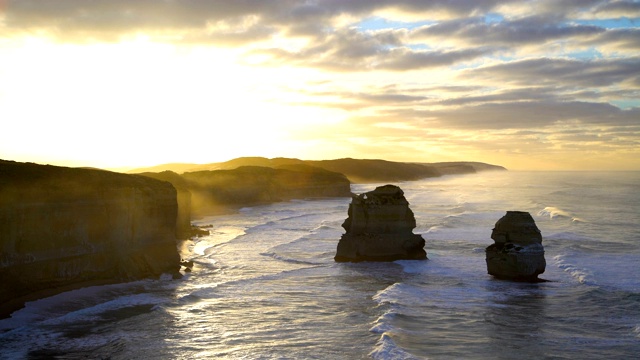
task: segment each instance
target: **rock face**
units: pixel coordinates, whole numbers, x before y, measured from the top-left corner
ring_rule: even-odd
[[[538,275],[545,271],[546,263],[544,256],[544,249],[542,245],[542,236],[532,217],[528,212],[514,211],[507,211],[506,215],[497,221],[491,236],[495,243],[486,248],[486,261],[489,274],[499,278],[528,281],[539,281]]]
[[[172,171],[165,171],[158,173],[140,173],[140,175],[164,181],[171,183],[177,191],[177,199],[178,211],[176,223],[176,235],[178,239],[188,239],[192,236],[191,215],[191,201],[192,195],[188,188],[188,185],[182,176]]]
[[[334,261],[341,262],[377,261],[413,260],[427,259],[424,247],[426,241],[419,235],[411,233],[416,225],[416,221],[402,190],[398,187],[393,185],[384,185],[374,190],[357,196],[353,196],[348,212],[348,217],[342,225],[346,232],[340,239]]]
[[[71,288],[98,283],[110,283],[157,276],[164,273],[178,275],[180,260],[176,245],[177,198],[175,189],[170,183],[136,175],[128,175],[99,170],[37,165],[0,160],[0,280],[0,316],[21,306],[19,298],[38,298],[35,294],[48,295]]]

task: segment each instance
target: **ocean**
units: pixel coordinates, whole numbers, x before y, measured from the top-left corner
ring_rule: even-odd
[[[345,198],[298,200],[240,209],[239,213],[207,217],[194,222],[209,227],[210,235],[183,243],[182,252],[196,265],[179,281],[167,276],[160,279],[85,288],[31,302],[8,319],[0,320],[0,359],[514,359],[631,359],[640,355],[640,172],[524,172],[508,171],[444,177],[397,183],[404,191],[418,223],[414,232],[424,236],[429,260],[382,263],[335,263],[333,259],[350,200]],[[547,282],[527,283],[498,280],[487,275],[484,248],[493,243],[490,237],[495,222],[509,210],[529,211],[543,235],[547,268],[541,276]],[[352,184],[355,194],[372,190],[380,184]]]

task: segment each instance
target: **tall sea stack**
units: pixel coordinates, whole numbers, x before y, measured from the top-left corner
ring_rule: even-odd
[[[427,259],[424,248],[425,240],[419,235],[411,233],[416,225],[416,221],[402,190],[393,184],[378,187],[372,191],[352,197],[352,201],[349,206],[348,217],[342,225],[346,232],[340,239],[334,260],[338,262],[417,260]]]
[[[532,217],[528,212],[514,211],[507,211],[506,215],[497,221],[491,236],[495,243],[486,248],[486,260],[488,273],[498,278],[526,281],[539,281],[538,275],[545,271],[546,264],[541,233]]]

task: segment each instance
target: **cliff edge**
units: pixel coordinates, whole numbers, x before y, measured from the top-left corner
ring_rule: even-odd
[[[136,175],[128,175],[100,170],[61,167],[0,160],[0,278],[2,282],[0,289],[0,318],[22,306],[25,301],[88,285],[120,282],[156,276],[166,273],[178,276],[180,258],[176,246],[177,191],[170,183]]]

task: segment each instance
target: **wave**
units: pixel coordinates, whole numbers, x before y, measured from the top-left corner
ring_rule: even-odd
[[[369,331],[376,334],[383,334],[394,329],[390,322],[395,318],[397,314],[390,312],[386,312],[376,320],[374,325]]]
[[[560,209],[556,207],[546,207],[537,213],[538,217],[539,216],[549,217],[551,220],[561,218],[569,219],[573,222],[577,222],[582,223],[586,222],[586,221],[578,217],[573,216],[572,214],[567,211]]]
[[[23,326],[42,322],[48,319],[67,319],[75,314],[80,314],[98,310],[125,306],[128,304],[135,305],[156,303],[159,299],[149,294],[142,293],[129,296],[120,296],[127,293],[145,291],[148,285],[170,283],[175,281],[162,277],[161,280],[140,280],[127,283],[93,286],[72,290],[41,299],[27,302],[23,308],[11,314],[10,318],[0,320],[0,332]]]
[[[389,335],[385,333],[380,338],[377,343],[375,349],[368,355],[374,359],[392,359],[415,360],[420,359],[412,355],[405,351],[395,344],[393,340]]]
[[[76,353],[104,347],[117,342],[121,336],[118,332],[104,333],[89,330],[143,314],[152,312],[160,305],[167,303],[168,299],[145,293],[120,296],[108,300],[104,297],[111,295],[108,290],[122,290],[123,284],[117,287],[109,286],[99,286],[76,290],[56,295],[52,297],[28,303],[25,308],[14,313],[10,319],[0,321],[0,326],[4,332],[0,335],[0,342],[6,342],[7,347],[3,345],[0,358],[30,358],[32,353],[43,352],[43,357],[53,357],[58,351],[62,354],[71,349]],[[59,329],[52,333],[51,328]],[[46,317],[41,316],[46,312]]]
[[[323,223],[315,228],[312,229],[311,232],[328,231],[332,231],[337,229],[337,227],[329,225],[323,222]]]
[[[294,264],[311,265],[323,265],[326,263],[322,262],[316,262],[305,260],[296,259],[291,257],[284,256],[280,254],[273,252],[261,252],[260,255],[273,258],[274,259],[285,262]]]
[[[559,268],[568,273],[575,279],[580,283],[586,285],[591,285],[593,286],[598,285],[593,278],[593,274],[589,271],[581,268],[573,264],[568,263],[565,255],[557,255],[553,258],[558,268]]]

